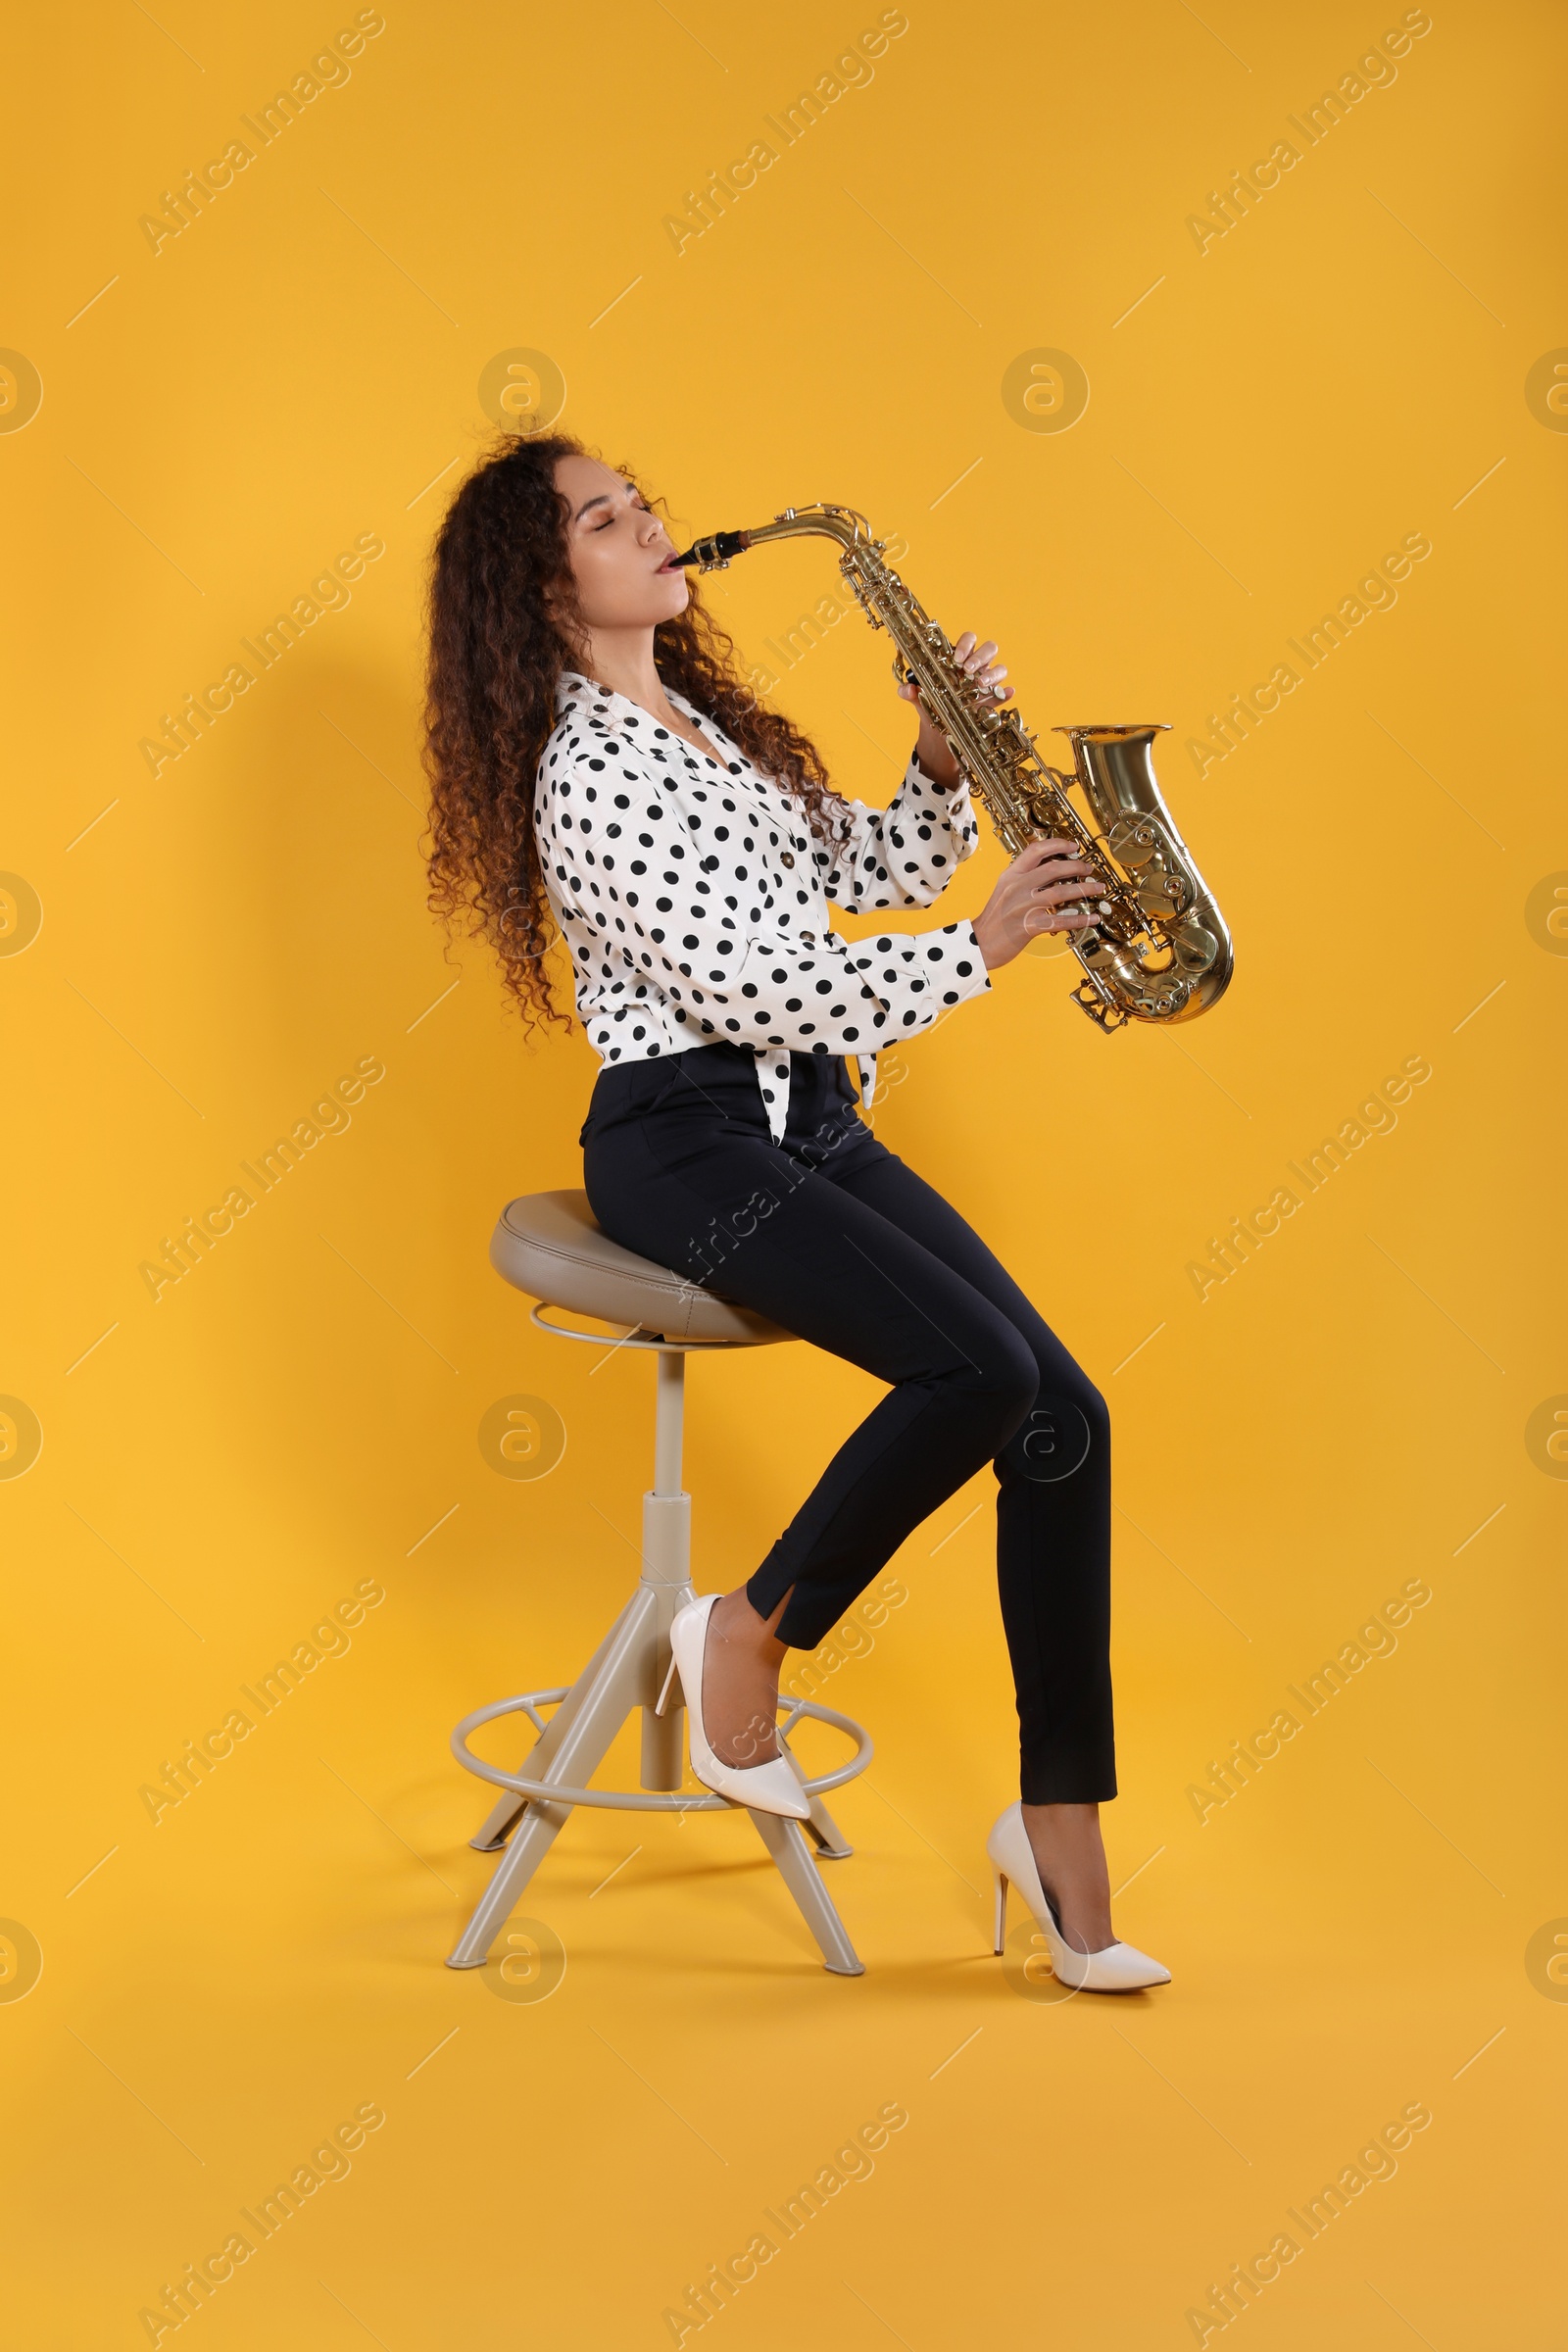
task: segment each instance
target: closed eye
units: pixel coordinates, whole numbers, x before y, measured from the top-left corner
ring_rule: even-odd
[[[613,513],[607,513],[603,520],[590,527],[597,531],[612,526],[615,519]],[[645,501],[638,500],[630,512],[652,513],[652,511]]]

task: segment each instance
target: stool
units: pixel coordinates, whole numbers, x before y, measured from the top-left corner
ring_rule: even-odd
[[[618,1346],[658,1352],[654,1485],[644,1495],[641,1579],[575,1683],[495,1701],[465,1717],[452,1736],[453,1752],[466,1768],[505,1791],[471,1842],[474,1850],[506,1852],[447,1965],[477,1968],[574,1807],[682,1813],[744,1809],[714,1792],[684,1795],[679,1676],[661,1718],[653,1712],[671,1658],[667,1630],[676,1611],[696,1597],[689,1580],[691,1496],[681,1489],[685,1355],[786,1341],[795,1335],[614,1243],[598,1228],[582,1191],[556,1191],[515,1199],[503,1212],[491,1241],[490,1259],[503,1278],[536,1300],[530,1320],[559,1338],[606,1347],[605,1335],[572,1330],[547,1318],[551,1307],[625,1326]],[[847,1857],[852,1851],[821,1801],[822,1793],[849,1782],[872,1760],[870,1736],[851,1718],[812,1701],[780,1699],[779,1742],[810,1805],[807,1823],[745,1807],[833,1973],[855,1977],[864,1972],[820,1878],[803,1829],[825,1860]],[[526,1715],[538,1736],[520,1773],[510,1774],[471,1753],[467,1740],[480,1726],[514,1712]],[[789,1733],[802,1717],[813,1717],[839,1729],[857,1743],[855,1755],[832,1772],[809,1778],[789,1746]],[[602,1791],[587,1785],[634,1705],[642,1708],[641,1789]],[[548,1723],[538,1710],[555,1704]]]

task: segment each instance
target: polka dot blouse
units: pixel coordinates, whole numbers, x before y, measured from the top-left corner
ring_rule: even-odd
[[[578,1015],[605,1064],[662,1056],[724,1039],[753,1049],[771,1135],[781,1142],[787,1115],[791,1050],[858,1057],[863,1102],[873,1101],[878,1049],[930,1028],[953,1006],[991,988],[971,922],[919,931],[884,931],[853,944],[829,929],[828,903],[858,910],[928,906],[979,840],[966,780],[945,794],[913,760],[887,810],[850,801],[853,825],[835,854],[810,834],[804,805],[749,760],[707,714],[673,691],[668,699],[713,746],[708,758],[626,698],[568,670],[559,688],[560,718],[538,768],[534,821],[549,898],[572,960]]]

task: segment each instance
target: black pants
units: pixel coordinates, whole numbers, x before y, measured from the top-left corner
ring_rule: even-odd
[[[752,1309],[890,1384],[889,1392],[846,1442],[745,1589],[763,1618],[790,1592],[777,1636],[793,1647],[815,1648],[904,1540],[990,1458],[997,1476],[998,1586],[1017,1695],[1024,1802],[1095,1801],[1116,1794],[1109,1662],[1110,1422],[1103,1398],[982,1241],[945,1200],[869,1131],[841,1058],[794,1052],[786,1140],[771,1140],[751,1051],[717,1042],[677,1054],[602,1069],[582,1133],[586,1194],[599,1224],[615,1241]]]

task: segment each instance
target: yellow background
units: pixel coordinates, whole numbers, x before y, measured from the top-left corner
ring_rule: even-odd
[[[677,254],[662,221],[878,18],[842,0],[483,9],[388,0],[384,32],[156,256],[137,222],[353,19],[305,6],[205,12],[166,0],[14,27],[5,343],[39,370],[42,408],[5,436],[8,808],[0,862],[39,894],[42,931],[0,968],[9,1050],[5,1391],[39,1417],[42,1454],[0,1492],[6,1538],[8,1855],[0,1910],[38,1939],[43,1977],[0,2016],[8,2078],[6,2328],[36,2349],[144,2343],[140,2312],[364,2103],[387,2121],[202,2313],[207,2347],[657,2346],[663,2314],[889,2101],[910,2121],[710,2328],[731,2346],[1191,2343],[1188,2312],[1410,2102],[1434,2121],[1247,2313],[1255,2348],[1544,2341],[1564,2322],[1546,2191],[1548,2081],[1568,2016],[1530,1942],[1561,1915],[1560,1485],[1526,1448],[1530,1415],[1566,1388],[1555,1281],[1560,1134],[1547,1050],[1568,970],[1526,903],[1568,859],[1560,794],[1563,443],[1525,378],[1568,335],[1551,263],[1561,20],[1547,7],[1454,5],[1232,231],[1200,253],[1186,218],[1348,72],[1397,9],[909,7],[907,31],[714,225]],[[1122,1933],[1172,1966],[1170,1989],[1121,2002],[1025,2000],[990,1953],[984,1832],[1017,1785],[983,1473],[893,1563],[909,1596],[827,1693],[872,1727],[878,1760],[836,1805],[859,1851],[830,1879],[867,1976],[828,1977],[743,1820],[577,1819],[525,1898],[568,1954],[550,2000],[511,2004],[441,1962],[491,1866],[465,1845],[486,1800],[446,1753],[450,1723],[487,1697],[571,1676],[627,1588],[651,1457],[652,1369],[545,1339],[485,1260],[506,1199],[574,1183],[595,1060],[579,1032],[526,1044],[481,951],[445,956],[423,904],[418,717],[423,566],[443,503],[489,435],[477,380],[511,347],[546,352],[566,379],[565,424],[639,469],[693,531],[839,497],[908,539],[905,575],[939,617],[1000,637],[1030,722],[1160,719],[1163,790],[1237,937],[1236,983],[1200,1025],[1104,1040],[1066,1002],[1072,962],[1031,956],[906,1055],[876,1125],[986,1236],[1111,1398],[1116,1437],[1115,1662],[1122,1796],[1105,1817]],[[700,1590],[748,1574],[878,1388],[851,1367],[792,1346],[692,1367],[688,1456]],[[852,794],[886,799],[910,736],[879,645],[851,617],[779,687]],[[386,1067],[353,1116],[155,1305],[137,1269],[364,1056]],[[1200,1303],[1186,1267],[1412,1054],[1434,1074],[1244,1271]],[[1433,553],[1248,742],[1200,779],[1184,746],[1409,532]],[[1412,1577],[1433,1599],[1243,1793],[1200,1823],[1188,1790]],[[387,552],[197,744],[154,777],[137,746],[366,531]],[[199,1789],[153,1824],[137,1791],[365,1580],[387,1597]],[[760,554],[711,586],[749,653],[836,584],[823,547]],[[540,1482],[495,1476],[476,1443],[486,1408],[520,1392],[556,1406],[567,1451]],[[1024,431],[1000,397],[1008,365],[1036,347],[1070,352],[1092,392],[1070,431]],[[978,910],[1003,862],[988,829],[934,921]]]

